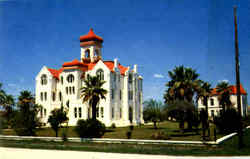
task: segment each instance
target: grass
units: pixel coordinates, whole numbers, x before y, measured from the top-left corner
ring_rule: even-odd
[[[250,130],[248,129],[244,134],[244,139],[245,147],[239,151],[237,147],[238,141],[237,135],[223,144],[216,147],[208,146],[194,146],[172,145],[166,145],[162,144],[158,145],[149,145],[127,144],[115,144],[95,143],[91,143],[61,142],[47,141],[35,140],[27,141],[21,140],[17,141],[11,140],[0,140],[0,146],[9,147],[27,148],[38,149],[46,149],[67,150],[84,151],[126,153],[149,154],[173,155],[182,156],[190,155],[195,156],[229,156],[250,155]],[[178,123],[172,122],[166,121],[168,122],[163,122],[158,125],[159,129],[154,130],[152,125],[144,125],[140,127],[139,126],[134,128],[132,138],[145,139],[151,139],[152,134],[158,131],[164,131],[168,133],[172,140],[200,140],[200,135],[196,135],[195,133],[186,133],[183,135],[175,130],[179,129],[178,128]],[[126,138],[125,132],[129,130],[128,126],[123,128],[108,129],[109,131],[105,134],[104,138]],[[38,129],[37,136],[55,136],[54,132],[49,128]],[[75,137],[77,136],[73,130],[74,127],[69,127],[68,132],[69,137]],[[3,134],[11,135],[15,135],[12,130],[4,130]],[[59,134],[61,135],[61,131]]]
[[[197,146],[163,145],[148,145],[126,144],[116,144],[94,143],[82,143],[64,142],[44,141],[38,140],[24,141],[4,140],[0,140],[0,145],[6,147],[30,148],[35,149],[65,150],[84,151],[104,152],[123,153],[151,154],[171,155],[180,156],[220,156],[231,156],[250,155],[250,130],[247,130],[244,137],[245,147],[239,151],[237,148],[237,135],[222,145],[217,147],[205,146]]]
[[[161,131],[165,132],[168,136],[170,140],[182,140],[197,141],[201,140],[201,131],[197,132],[200,134],[196,134],[196,132],[187,132],[183,134],[179,132],[178,124],[179,123],[170,121],[166,121],[158,124],[158,128],[156,131],[153,127],[153,125],[149,125],[135,126],[133,131],[132,134],[132,139],[152,139],[153,134]],[[103,137],[104,138],[127,139],[126,132],[129,131],[129,127],[118,127],[114,129],[108,127],[107,131]],[[55,132],[50,128],[42,128],[37,130],[37,136],[55,136]],[[76,133],[74,131],[74,127],[69,127],[68,130],[68,137],[78,137]],[[14,131],[10,129],[6,130],[4,130],[2,134],[7,135],[16,135]],[[59,134],[60,137],[62,134],[62,130],[61,128],[58,134]],[[213,136],[212,130],[211,132],[211,136]]]

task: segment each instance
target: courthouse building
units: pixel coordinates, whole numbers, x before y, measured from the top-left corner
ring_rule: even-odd
[[[42,68],[36,77],[36,103],[41,105],[43,107],[39,113],[42,122],[46,124],[51,111],[56,108],[60,108],[62,106],[68,111],[69,125],[75,125],[79,119],[86,119],[90,117],[91,109],[87,102],[83,103],[80,90],[84,85],[84,81],[89,75],[94,76],[96,75],[107,83],[102,87],[108,91],[106,95],[106,100],[102,99],[97,106],[97,119],[104,123],[107,127],[114,123],[117,126],[126,126],[132,124],[136,125],[144,122],[143,119],[143,91],[142,86],[143,80],[141,76],[139,75],[137,65],[130,67],[121,65],[117,59],[110,61],[106,61],[102,59],[102,49],[103,39],[95,34],[91,28],[87,35],[80,36],[80,45],[81,55],[79,60],[75,59],[69,62],[63,63],[61,68],[55,69],[44,66]]]

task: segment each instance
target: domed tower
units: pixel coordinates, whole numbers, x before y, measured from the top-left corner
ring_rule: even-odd
[[[86,63],[95,62],[101,59],[102,59],[101,51],[103,40],[102,38],[98,36],[94,33],[92,28],[91,28],[87,35],[80,36],[80,40],[81,54],[81,60]]]

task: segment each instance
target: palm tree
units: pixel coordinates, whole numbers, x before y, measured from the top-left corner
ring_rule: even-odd
[[[9,125],[10,123],[10,121],[13,110],[13,106],[15,105],[14,97],[11,95],[5,95],[5,96],[4,100],[2,104],[5,110],[4,116],[5,116],[8,123]]]
[[[202,82],[200,88],[198,89],[197,96],[197,101],[200,99],[202,99],[204,102],[206,112],[208,115],[208,98],[210,97],[211,93],[211,84],[207,82]]]
[[[222,107],[223,113],[225,113],[226,106],[228,107],[232,105],[232,103],[230,99],[230,95],[231,91],[229,87],[229,84],[227,82],[221,81],[223,82],[218,83],[216,87],[216,92],[217,92],[219,96],[218,97],[219,103]]]
[[[166,103],[170,103],[176,100],[185,100],[189,102],[192,102],[194,94],[199,85],[200,81],[198,78],[199,74],[195,73],[197,72],[191,68],[185,68],[184,66],[180,66],[178,67],[174,67],[176,68],[172,71],[170,71],[168,72],[169,76],[171,79],[166,85],[168,88],[164,96],[165,100]]]
[[[39,107],[36,103],[35,105],[35,99],[31,92],[27,91],[22,91],[21,93],[20,91],[20,96],[18,97],[18,101],[17,105],[19,109],[18,109],[14,119],[14,129],[18,135],[35,135],[35,131],[37,126],[40,124],[39,119],[37,116],[39,109],[40,111],[40,105]]]
[[[4,90],[2,88],[2,83],[0,83],[0,105],[3,105],[5,98],[6,95]]]
[[[107,94],[107,90],[104,89],[103,86],[105,82],[106,81],[101,80],[96,76],[87,76],[89,77],[85,80],[84,81],[84,85],[81,89],[81,97],[83,97],[83,103],[86,102],[88,102],[92,109],[92,118],[95,119],[96,119],[96,107],[97,105],[100,101],[100,99],[106,99],[105,95]]]
[[[206,129],[210,128],[209,127],[208,116],[208,98],[210,97],[211,93],[211,84],[210,84],[207,82],[202,82],[200,89],[198,90],[197,97],[197,102],[200,98],[201,99],[204,101],[205,109],[204,111],[204,109],[200,111],[200,117],[202,125],[203,134],[203,138],[205,137],[205,133]]]

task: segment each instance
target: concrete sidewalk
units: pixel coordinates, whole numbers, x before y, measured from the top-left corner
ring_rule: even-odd
[[[240,157],[197,157],[189,156],[185,157],[179,156],[173,156],[155,155],[151,155],[131,154],[109,153],[99,152],[91,152],[75,151],[71,151],[51,150],[45,150],[31,149],[11,148],[0,147],[0,159],[53,159],[70,159],[74,158],[81,159],[195,159],[204,159],[211,158],[226,159],[230,158],[235,159],[249,159],[250,157],[250,156]]]

